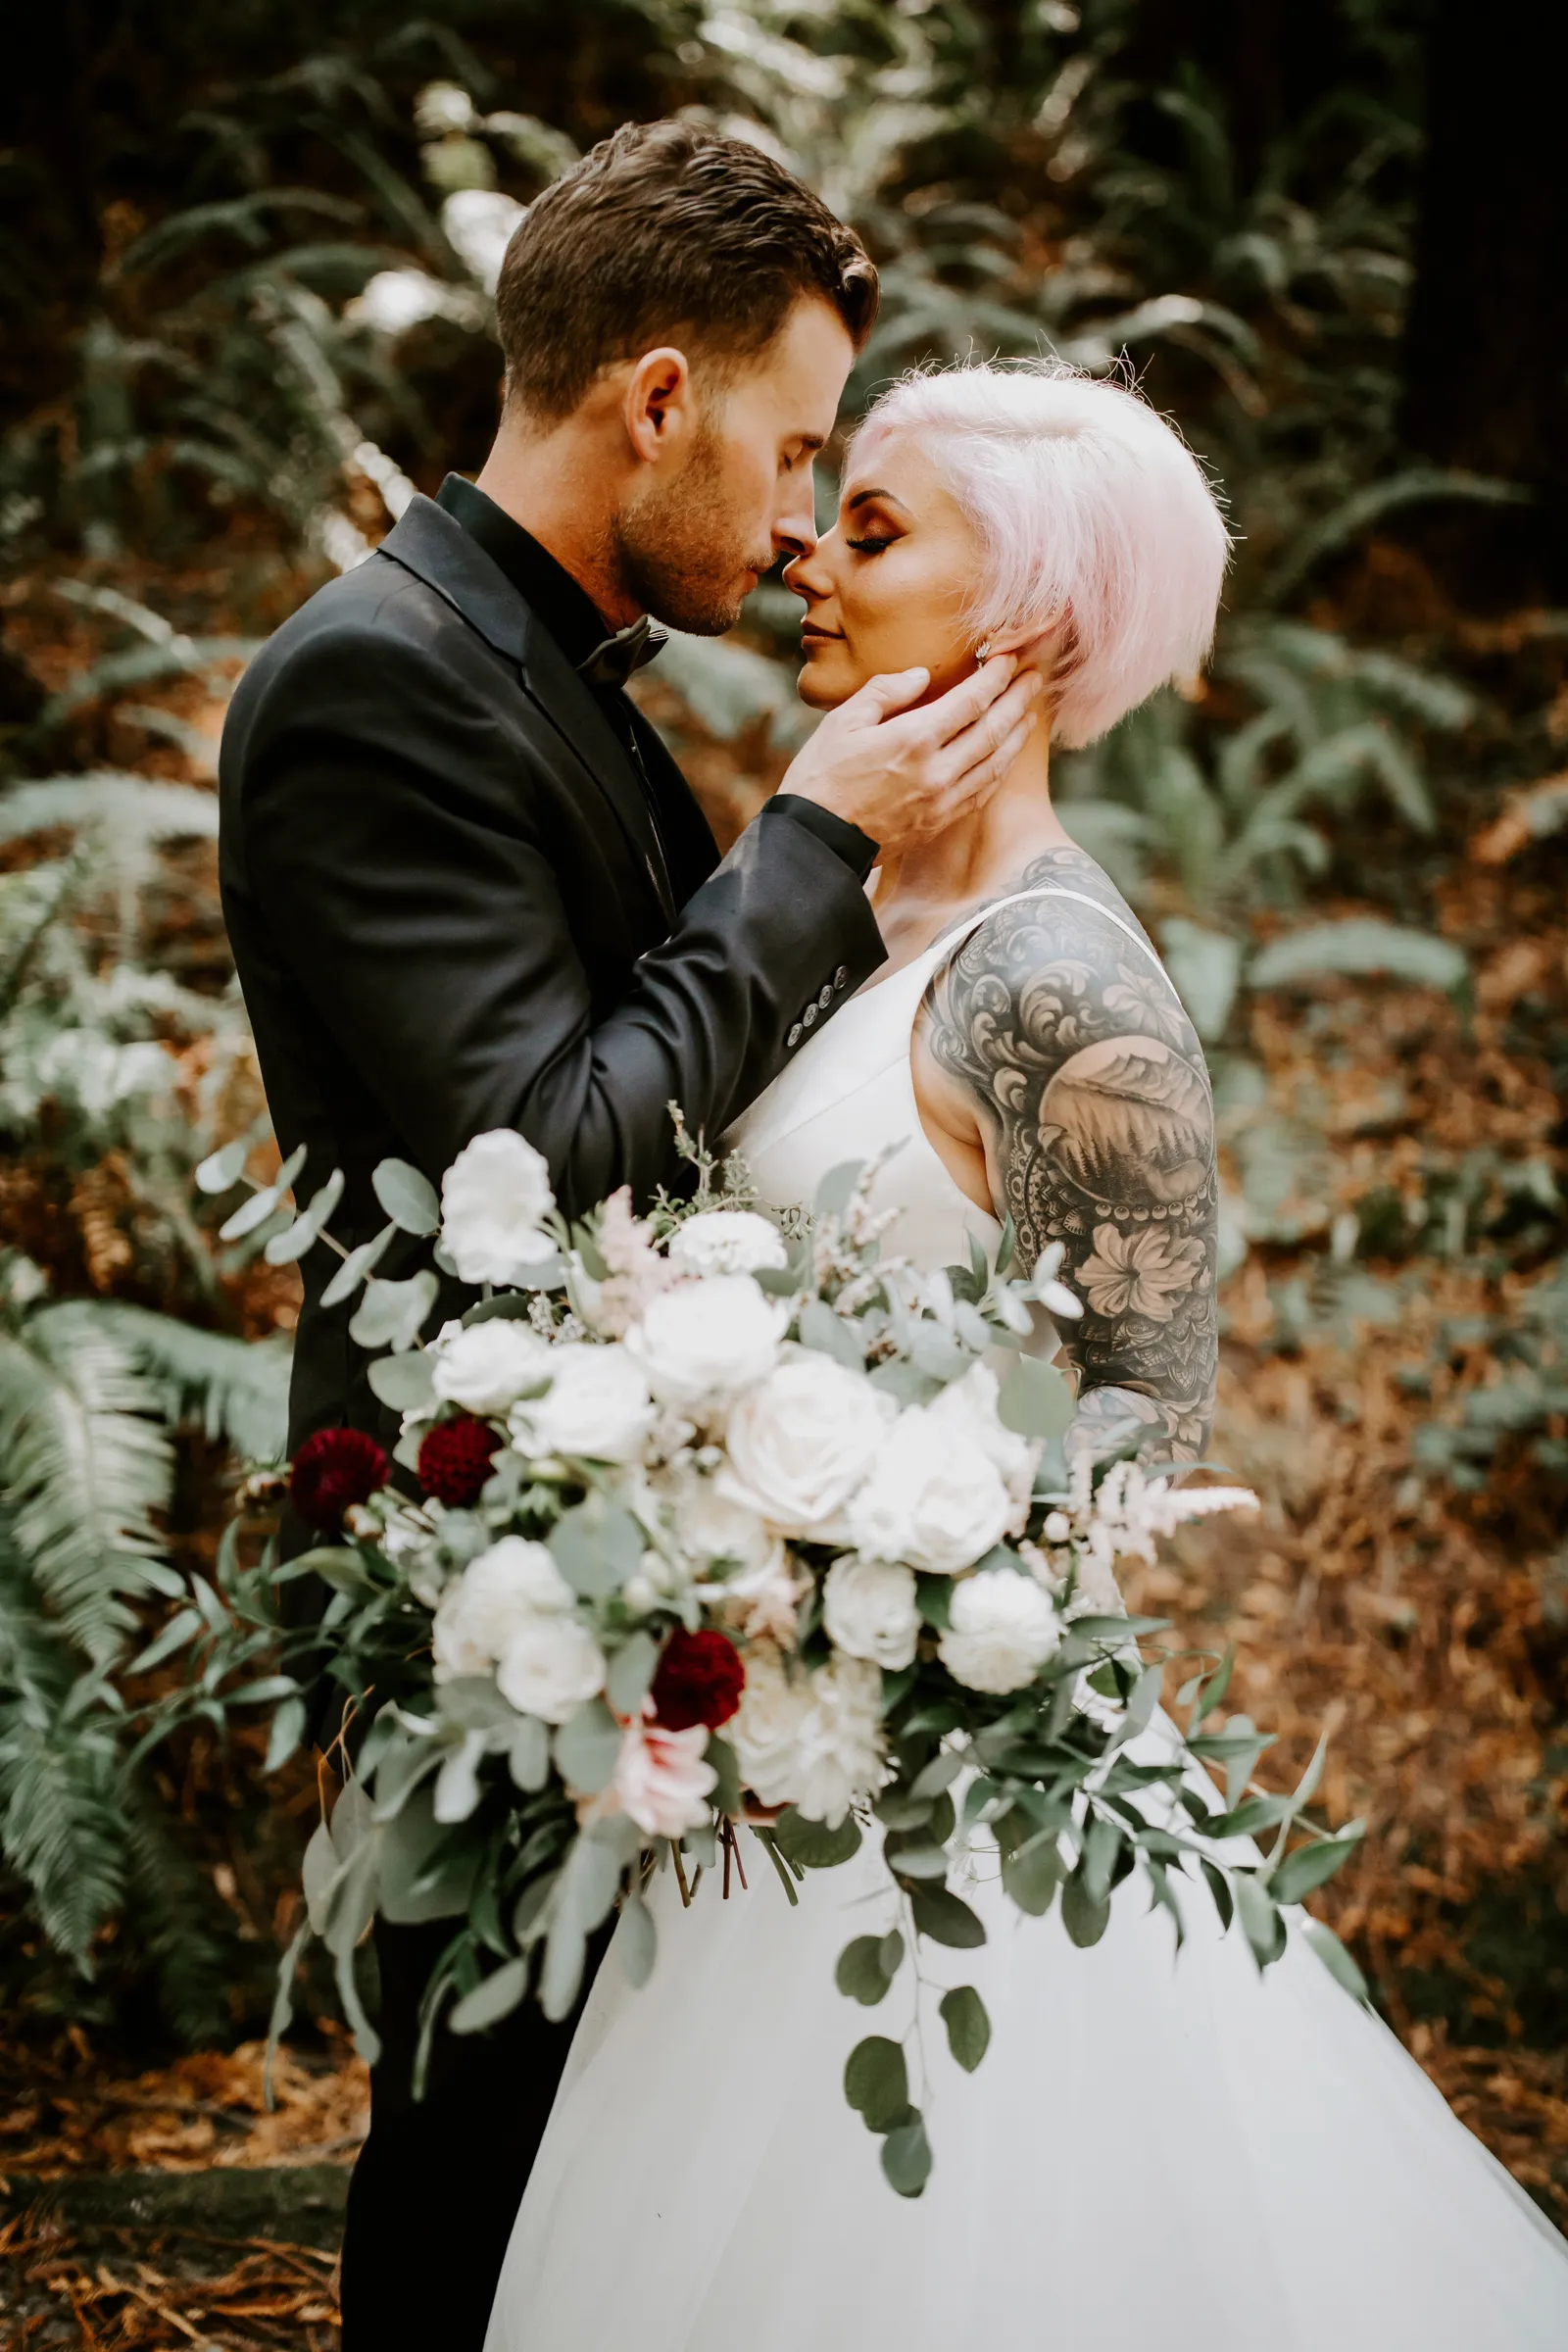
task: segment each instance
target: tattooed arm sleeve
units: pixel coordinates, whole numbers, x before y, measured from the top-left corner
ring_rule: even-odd
[[[1196,1460],[1204,1450],[1211,1426],[1217,1354],[1216,1291],[1217,1188],[1211,1096],[1200,1043],[1169,982],[1115,922],[1074,900],[1047,897],[999,909],[956,954],[926,1002],[924,1041],[940,1068],[978,1108],[997,1213],[1011,1214],[1026,1270],[1056,1241],[1064,1247],[1060,1274],[1085,1304],[1082,1319],[1062,1326],[1063,1350],[1078,1374],[1078,1406],[1068,1444],[1112,1453],[1135,1444],[1141,1459]],[[1131,917],[1098,868],[1075,849],[1035,861],[1022,887],[1064,886]]]

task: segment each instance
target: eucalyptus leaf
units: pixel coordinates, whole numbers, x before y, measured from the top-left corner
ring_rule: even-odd
[[[290,1226],[268,1241],[264,1254],[267,1262],[274,1266],[295,1262],[317,1245],[343,1193],[345,1180],[342,1170],[332,1170],[326,1182],[312,1198],[305,1209]]]
[[[852,2051],[846,2064],[844,2082],[846,2099],[874,2132],[889,2129],[908,2104],[907,2071],[902,2045],[882,2035],[863,2038]]]
[[[320,1304],[324,1307],[336,1305],[353,1296],[363,1280],[372,1271],[392,1240],[397,1228],[390,1224],[373,1237],[350,1251],[321,1294]]]
[[[638,1715],[659,1661],[660,1645],[657,1640],[640,1628],[632,1634],[610,1660],[607,1681],[607,1694],[610,1706],[616,1715],[626,1719]]]
[[[1108,1923],[1110,1898],[1106,1895],[1096,1898],[1086,1886],[1081,1864],[1067,1880],[1061,1894],[1061,1916],[1070,1938],[1080,1948],[1091,1947],[1101,1939]]]
[[[1345,1989],[1365,2006],[1371,2007],[1371,1996],[1365,1978],[1350,1954],[1333,1932],[1316,1920],[1306,1920],[1303,1929],[1305,1938],[1319,1958]]]
[[[1042,1917],[1049,1913],[1062,1870],[1055,1832],[1044,1832],[1011,1854],[1003,1854],[1002,1880],[1004,1892],[1016,1906],[1030,1916]]]
[[[449,2028],[455,2034],[467,2034],[483,2031],[511,2014],[524,1997],[527,1987],[527,1962],[520,1957],[506,1962],[455,2004],[448,2019]]]
[[[877,2005],[889,1990],[890,1978],[882,1962],[882,1938],[871,1935],[854,1938],[840,1954],[835,1973],[835,1982],[841,1993],[866,2006]]]
[[[556,1733],[553,1743],[556,1766],[569,1788],[581,1795],[596,1795],[610,1784],[618,1759],[622,1735],[618,1723],[601,1698],[586,1701]]]
[[[961,1985],[948,1990],[938,2007],[946,2027],[950,2049],[956,2061],[967,2072],[973,2073],[985,2055],[991,2036],[990,2020],[981,1996],[972,1985]]]
[[[370,1363],[368,1372],[368,1384],[379,1401],[400,1412],[422,1410],[434,1401],[433,1367],[429,1354],[421,1349],[379,1357]]]
[[[378,1202],[396,1227],[415,1236],[427,1237],[437,1232],[440,1225],[440,1202],[434,1187],[421,1171],[401,1158],[390,1157],[379,1162],[371,1173],[371,1185]]]
[[[986,1942],[986,1931],[978,1915],[959,1897],[944,1886],[922,1886],[912,1890],[910,1901],[915,1929],[934,1941],[953,1948],[974,1948]]]
[[[438,1277],[428,1269],[423,1269],[405,1281],[390,1281],[372,1277],[367,1284],[363,1299],[349,1326],[349,1334],[358,1346],[368,1350],[389,1348],[397,1354],[411,1348],[435,1303],[439,1288]]]
[[[1285,1856],[1272,1872],[1269,1884],[1274,1899],[1281,1904],[1295,1904],[1326,1883],[1361,1843],[1358,1838],[1328,1839],[1300,1846]]]
[[[852,1858],[861,1844],[861,1833],[850,1814],[835,1829],[806,1816],[792,1806],[782,1810],[772,1834],[785,1858],[807,1869],[830,1869]]]
[[[652,1975],[657,1957],[657,1930],[652,1911],[639,1894],[631,1894],[623,1902],[616,1939],[616,1948],[629,1981],[635,1988],[646,1984]]]
[[[304,1698],[296,1695],[286,1699],[273,1716],[263,1770],[266,1774],[275,1773],[296,1752],[303,1739],[307,1721],[307,1710]]]
[[[932,2170],[932,2154],[923,2122],[916,2113],[914,2120],[890,2131],[884,2140],[881,2159],[884,2173],[890,2183],[903,2197],[915,2198],[921,2194]]]
[[[838,1164],[825,1174],[818,1185],[813,1201],[813,1212],[819,1218],[838,1216],[845,1209],[863,1171],[864,1161],[851,1161]]]
[[[863,1369],[865,1348],[856,1327],[821,1299],[810,1299],[803,1307],[799,1317],[798,1330],[801,1343],[808,1348],[825,1353],[857,1373]]]
[[[338,1868],[338,1857],[325,1821],[318,1821],[306,1847],[302,1865],[302,1879],[310,1927],[318,1936],[324,1933],[329,1892]]]
[[[1023,1437],[1049,1440],[1062,1436],[1071,1422],[1074,1406],[1072,1391],[1064,1375],[1054,1366],[1026,1355],[1016,1356],[1001,1380],[998,1397],[998,1415],[1005,1428]]]
[[[240,1180],[251,1147],[249,1138],[235,1139],[205,1158],[194,1171],[194,1180],[199,1190],[208,1195],[217,1196],[230,1190]]]
[[[1260,1970],[1272,1964],[1284,1951],[1286,1940],[1285,1922],[1263,1882],[1252,1873],[1237,1873],[1232,1882],[1237,1913],[1245,1935]]]

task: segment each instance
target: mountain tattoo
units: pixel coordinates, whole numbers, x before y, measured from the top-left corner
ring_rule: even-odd
[[[1145,936],[1117,892],[1085,853],[1064,846],[1031,862],[1017,888],[1060,887],[1081,895],[1004,906],[971,935],[934,981],[921,1011],[918,1042],[979,1111],[997,1212],[1011,1215],[1021,1263],[1028,1270],[1054,1242],[1064,1246],[1060,1274],[1084,1302],[1084,1316],[1061,1330],[1064,1353],[1079,1375],[1078,1407],[1068,1444],[1102,1453],[1134,1447],[1143,1461],[1200,1458],[1211,1429],[1216,1374],[1217,1180],[1211,1093],[1200,1042],[1169,981],[1117,925],[1079,902],[1089,897]]]

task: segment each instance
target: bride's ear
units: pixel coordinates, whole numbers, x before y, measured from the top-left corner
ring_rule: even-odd
[[[1038,661],[1053,644],[1065,636],[1070,618],[1070,606],[1064,603],[1042,621],[1006,632],[993,633],[974,647],[977,664],[997,656],[1014,654],[1025,663]]]

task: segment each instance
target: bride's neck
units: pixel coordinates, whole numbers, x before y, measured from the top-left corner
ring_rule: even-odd
[[[984,806],[929,842],[883,865],[875,902],[879,914],[894,905],[912,917],[923,906],[938,910],[963,907],[1011,886],[1033,858],[1045,850],[1071,841],[1052,804],[1050,784],[1050,733],[1046,727],[1037,728],[1011,769]]]

